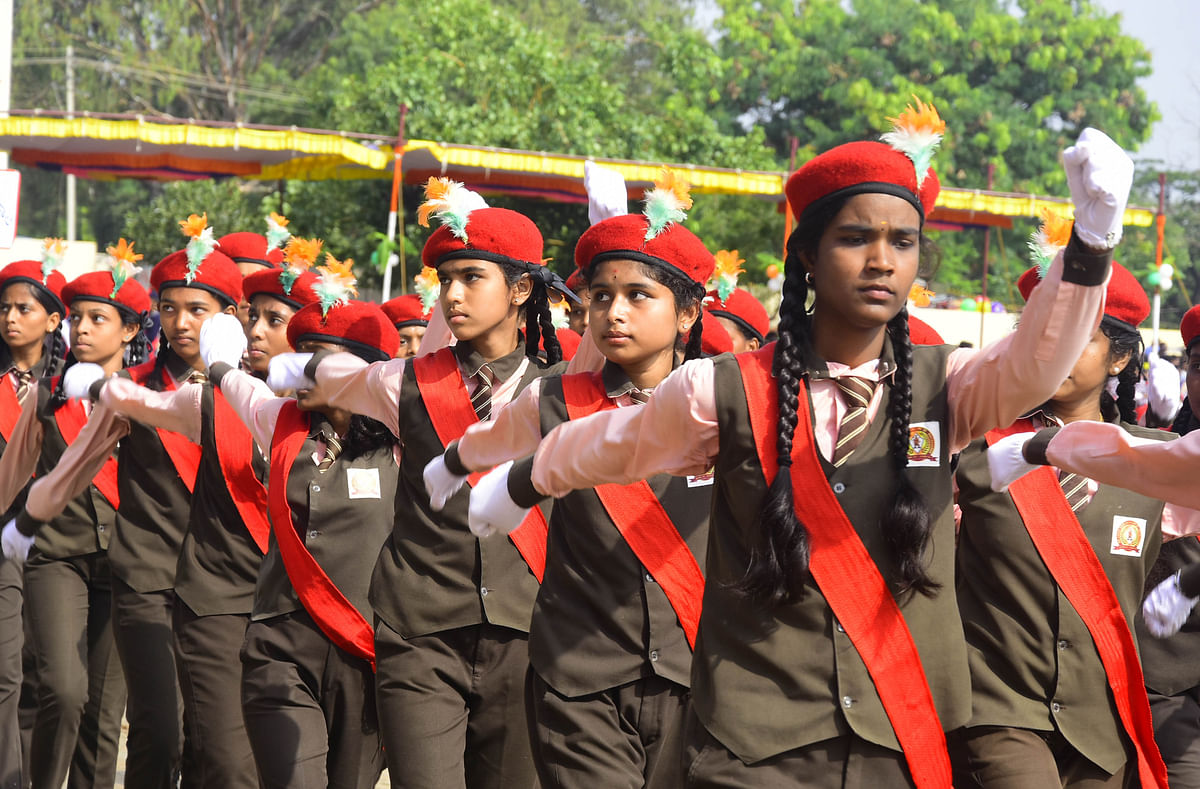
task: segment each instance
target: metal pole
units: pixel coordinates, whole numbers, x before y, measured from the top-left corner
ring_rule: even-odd
[[[76,241],[76,179],[74,175],[68,174],[66,178],[66,238],[68,242]],[[66,48],[66,107],[69,118],[75,109],[73,46],[68,44]]]
[[[1158,272],[1162,265],[1164,244],[1165,220],[1166,174],[1160,172],[1159,177],[1160,194],[1156,224],[1157,236],[1155,258],[1155,271]],[[1152,351],[1157,353],[1159,345],[1160,309],[1162,288],[1161,283],[1155,287],[1152,303]]]
[[[987,283],[989,271],[990,251],[990,226],[985,226],[985,232],[983,246],[981,300],[980,307],[979,347],[983,348],[985,333],[985,317],[989,311],[987,303]],[[989,163],[987,167],[987,190],[992,191],[994,183],[995,163]]]
[[[13,0],[0,0],[0,117],[6,117],[11,103],[11,76],[12,54],[13,20]],[[7,151],[0,151],[0,169],[8,169],[9,165]]]
[[[395,242],[402,222],[402,166],[405,119],[408,105],[401,105],[399,109],[399,118],[398,133],[394,147],[393,177],[386,234],[390,241]],[[398,255],[390,252],[388,259],[384,264],[383,274],[382,301],[391,299],[392,270],[396,262],[400,263],[401,271],[401,293],[407,293],[407,280],[404,262],[403,242],[401,241]]]

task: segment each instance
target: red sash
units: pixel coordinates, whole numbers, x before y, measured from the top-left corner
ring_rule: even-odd
[[[694,556],[647,482],[643,480],[629,485],[604,484],[593,488],[606,512],[640,561],[663,589],[679,620],[689,643],[693,648],[701,612],[704,586],[704,576]],[[568,417],[573,420],[617,406],[607,397],[599,372],[573,375],[563,375],[561,379]]]
[[[818,587],[864,662],[901,747],[916,786],[946,788],[952,785],[952,773],[944,735],[916,646],[902,614],[884,578],[833,493],[820,462],[806,399],[806,389],[801,381],[797,425],[793,442],[791,474],[796,516],[807,525],[811,541],[810,571]],[[774,344],[757,351],[735,356],[741,371],[752,431],[768,486],[778,471],[776,444],[779,393],[771,372]]]
[[[374,629],[346,598],[307,549],[294,525],[287,497],[287,484],[290,471],[309,433],[309,418],[290,401],[280,411],[272,442],[269,492],[270,520],[288,576],[306,610],[329,639],[346,652],[369,661],[375,670]]]
[[[1147,788],[1168,786],[1166,769],[1154,739],[1153,724],[1139,659],[1130,628],[1106,573],[1076,516],[1069,506],[1053,469],[1044,465],[1013,483],[1008,490],[1041,558],[1055,581],[1086,625],[1099,654],[1124,728],[1135,746],[1140,785]],[[1028,420],[1021,420],[1008,428],[990,431],[985,438],[989,444],[1007,435],[1036,429]]]
[[[426,405],[426,410],[440,441],[444,446],[461,437],[470,425],[478,421],[455,357],[448,347],[434,353],[412,359],[414,376]],[[508,535],[540,583],[544,574],[548,526],[540,507],[533,507],[520,526]],[[476,473],[468,476],[468,484],[473,486],[484,474]]]
[[[16,395],[16,390],[10,375],[6,374],[0,377],[0,432],[6,444],[11,440],[12,431],[21,414],[22,406]],[[31,390],[36,390],[36,379],[31,384]]]
[[[254,440],[248,429],[225,399],[218,388],[213,387],[214,416],[214,435],[219,464],[233,502],[254,541],[264,555],[267,551],[270,525],[267,515],[267,493],[263,483],[254,475],[253,460],[256,449]]]
[[[201,458],[201,448],[199,444],[194,443],[181,434],[156,427],[156,433],[166,452],[171,459],[177,472],[190,493],[194,492],[194,487]],[[151,361],[129,370],[130,375],[135,382],[143,385],[152,373],[155,363]],[[162,371],[162,378],[167,391],[173,391],[178,388],[174,379],[164,367]]]
[[[88,415],[84,410],[82,402],[76,399],[69,399],[66,403],[54,412],[54,418],[60,432],[68,446],[74,442],[88,420]],[[110,455],[105,461],[92,483],[101,493],[115,510],[119,508],[118,469],[118,460]],[[52,393],[57,388],[59,377],[54,377],[49,384]]]

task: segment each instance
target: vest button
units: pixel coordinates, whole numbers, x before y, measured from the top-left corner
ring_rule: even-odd
[[[649,659],[653,662],[657,662],[659,658],[659,654],[658,650],[652,650],[649,654]]]
[[[486,587],[482,587],[480,591],[481,596],[485,597],[487,596],[489,591]]]
[[[1062,711],[1063,705],[1056,701],[1051,703],[1051,707],[1052,711],[1057,712],[1055,713]]]
[[[312,530],[307,533],[307,539],[314,539],[320,535],[320,532],[316,530]]]
[[[845,489],[845,485],[841,482],[836,482],[832,487],[833,491],[837,494],[843,493]]]
[[[655,582],[653,577],[648,571],[645,575],[645,581],[648,583],[653,583]]]
[[[855,701],[849,696],[847,695],[842,697],[842,703],[845,708],[850,708]]]
[[[1064,650],[1068,649],[1071,645],[1069,641],[1065,640],[1059,640],[1057,645],[1059,650]]]
[[[846,632],[843,625],[839,622],[835,622],[835,626],[838,632],[842,633]]]
[[[321,489],[319,485],[314,484],[312,487],[312,491],[315,492],[320,492]]]

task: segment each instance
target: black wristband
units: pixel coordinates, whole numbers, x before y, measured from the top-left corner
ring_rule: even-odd
[[[215,386],[219,386],[223,377],[230,371],[234,369],[232,366],[225,362],[218,361],[212,364],[209,369],[208,374],[209,379]]]
[[[15,524],[18,531],[23,535],[30,538],[35,537],[38,531],[46,522],[35,519],[22,509],[15,519]]]
[[[532,473],[534,456],[531,455],[523,459],[516,461],[510,469],[507,484],[509,495],[518,506],[525,508],[530,508],[537,505],[547,497],[537,491],[532,482]]]
[[[108,378],[102,378],[93,382],[89,388],[89,397],[94,402],[98,402],[100,398],[102,390],[107,382]]]
[[[458,441],[454,440],[446,449],[443,455],[443,459],[447,469],[451,473],[457,476],[466,476],[470,474],[470,470],[464,466],[458,452]]]
[[[315,382],[317,369],[324,358],[334,352],[327,349],[322,349],[315,352],[309,362],[305,365],[304,372],[305,376],[311,381]]]
[[[1095,286],[1102,285],[1107,277],[1112,259],[1112,249],[1096,250],[1083,243],[1073,230],[1071,236],[1063,255],[1063,270],[1062,281],[1085,286]]]
[[[1023,456],[1026,462],[1036,465],[1050,465],[1046,455],[1049,443],[1061,428],[1056,426],[1041,429],[1023,446]]]
[[[1184,568],[1180,571],[1179,584],[1180,591],[1186,596],[1190,598],[1200,597],[1200,564],[1193,564]]]

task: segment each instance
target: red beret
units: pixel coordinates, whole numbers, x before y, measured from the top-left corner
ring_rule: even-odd
[[[318,297],[313,287],[319,278],[313,271],[302,271],[295,279],[290,288],[286,288],[281,280],[282,275],[286,273],[287,269],[271,269],[254,272],[244,277],[243,290],[247,301],[260,294],[268,294],[288,304],[296,309],[317,301]]]
[[[794,218],[802,218],[806,210],[828,198],[866,193],[892,194],[906,200],[916,208],[924,219],[933,209],[940,187],[938,178],[932,167],[928,169],[922,184],[918,187],[913,161],[903,153],[882,142],[863,141],[843,144],[813,158],[789,177],[785,190]]]
[[[583,277],[582,271],[577,267],[567,278],[565,283],[568,288],[574,292],[578,293],[589,286]]]
[[[542,267],[543,239],[535,224],[524,215],[508,209],[487,207],[470,211],[465,228],[467,243],[455,236],[448,225],[440,226],[428,239],[423,249],[422,260],[424,265],[435,269],[442,262],[453,259],[474,258],[498,262],[511,262]]]
[[[407,294],[389,300],[381,305],[383,311],[398,329],[414,325],[427,326],[431,312],[425,310],[421,299],[417,294]]]
[[[697,236],[679,224],[671,224],[649,241],[644,240],[650,223],[644,214],[628,214],[604,220],[590,227],[580,238],[575,248],[575,260],[579,270],[586,270],[598,262],[609,259],[630,259],[664,267],[703,286],[712,275],[715,267],[715,259]]]
[[[1200,304],[1190,308],[1185,314],[1180,325],[1180,330],[1185,348],[1190,347],[1192,343],[1200,334]]]
[[[706,307],[707,311],[713,315],[729,319],[736,323],[745,331],[749,330],[749,336],[756,336],[760,343],[764,342],[767,334],[770,330],[770,322],[765,308],[751,293],[741,288],[736,288],[723,303],[720,299],[716,290],[709,291],[707,295],[711,298]]]
[[[910,342],[915,345],[937,345],[946,344],[941,335],[932,327],[928,324],[910,313],[908,319]]]
[[[323,318],[321,303],[312,303],[300,309],[292,318],[288,325],[287,336],[290,345],[295,348],[305,339],[343,344],[353,353],[368,361],[380,361],[392,358],[398,350],[400,342],[398,331],[378,304],[353,300],[348,303],[334,304]]]
[[[1149,300],[1142,285],[1127,269],[1117,262],[1113,260],[1111,277],[1107,287],[1104,314],[1134,327],[1138,326],[1149,316],[1151,308]],[[1034,288],[1041,280],[1039,269],[1035,266],[1024,272],[1018,281],[1018,288],[1023,298],[1027,301]]]
[[[68,305],[81,299],[107,303],[129,311],[138,317],[150,310],[150,299],[144,288],[132,277],[126,279],[113,298],[112,294],[114,287],[114,279],[111,271],[97,271],[84,274],[71,281],[63,290],[62,295],[64,302]]]
[[[236,263],[255,263],[270,268],[277,268],[281,266],[284,258],[282,250],[278,248],[268,248],[267,238],[263,235],[251,232],[236,232],[224,236],[218,239],[218,249]]]
[[[732,339],[723,325],[715,320],[702,320],[701,325],[702,332],[701,339],[701,349],[703,354],[707,356],[713,356],[733,351]]]
[[[235,306],[242,300],[242,276],[233,260],[219,250],[214,250],[202,260],[193,279],[189,282],[187,278],[189,264],[186,250],[179,250],[168,255],[155,265],[151,274],[151,286],[160,296],[165,289],[176,287],[189,287],[202,289]]]
[[[0,270],[0,290],[11,284],[22,282],[29,284],[57,304],[59,312],[65,316],[66,312],[66,306],[62,297],[62,292],[66,284],[65,276],[56,270],[52,270],[48,275],[43,275],[41,262],[33,260],[20,260],[9,264]]]

